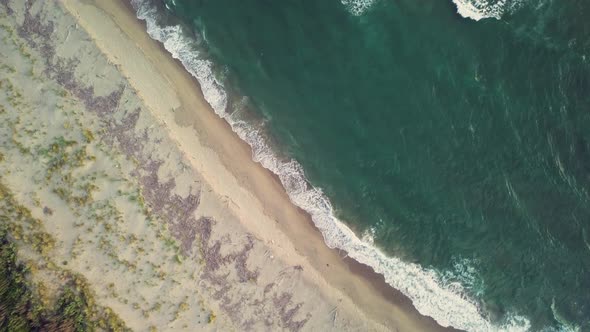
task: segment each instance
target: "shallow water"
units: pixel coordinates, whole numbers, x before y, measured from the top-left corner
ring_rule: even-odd
[[[495,329],[530,325],[532,330],[590,328],[590,131],[590,3],[582,0],[567,1],[451,0],[298,1],[172,0],[165,2],[168,12],[181,19],[194,35],[178,37],[182,28],[161,20],[161,28],[147,26],[155,38],[167,42],[168,46],[201,81],[206,97],[244,139],[255,146],[255,158],[280,175],[294,202],[312,212],[329,245],[357,252],[357,259],[367,261],[413,299],[419,310],[444,324],[472,330]],[[364,243],[333,223],[332,213],[354,230]],[[385,258],[365,243],[373,243],[392,259]],[[467,294],[467,301],[451,294]]]

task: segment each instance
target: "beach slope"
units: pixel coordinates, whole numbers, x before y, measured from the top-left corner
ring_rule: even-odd
[[[152,40],[128,4],[117,0],[5,1],[0,1],[1,68],[0,105],[0,183],[2,190],[2,228],[16,247],[18,260],[29,266],[29,285],[47,308],[57,301],[67,283],[81,284],[92,299],[97,316],[114,314],[131,330],[364,330],[433,331],[442,329],[430,318],[419,315],[404,296],[387,286],[381,277],[364,266],[345,258],[346,253],[328,248],[307,214],[292,204],[276,177],[251,159],[251,150],[206,103],[196,80],[156,42]],[[93,318],[93,324],[104,328],[104,319]]]

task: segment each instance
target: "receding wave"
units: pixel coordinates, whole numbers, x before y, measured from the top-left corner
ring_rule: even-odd
[[[378,273],[382,274],[387,282],[410,298],[419,312],[433,318],[442,326],[449,326],[470,331],[526,331],[531,325],[526,318],[511,314],[501,326],[493,325],[480,311],[476,303],[464,294],[466,290],[456,277],[451,278],[434,270],[424,268],[417,264],[403,262],[397,258],[387,256],[368,241],[363,241],[348,227],[334,216],[332,205],[320,188],[314,187],[308,182],[300,164],[294,160],[282,160],[270,147],[262,131],[240,119],[233,113],[228,112],[228,95],[224,88],[224,83],[214,76],[214,65],[200,50],[200,42],[184,33],[180,25],[160,25],[160,17],[156,7],[150,0],[131,0],[139,19],[146,21],[148,34],[154,39],[160,41],[172,56],[181,61],[185,68],[199,81],[204,96],[217,114],[228,122],[241,139],[247,142],[252,148],[254,160],[277,175],[285,188],[292,202],[308,212],[330,248],[338,248],[346,251],[351,258],[370,266]],[[476,273],[472,268],[465,267],[469,277]],[[461,261],[464,266],[469,262]]]

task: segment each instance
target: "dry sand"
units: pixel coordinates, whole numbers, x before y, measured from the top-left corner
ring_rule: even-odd
[[[328,248],[306,213],[293,205],[275,176],[251,159],[251,151],[208,106],[195,79],[147,34],[126,3],[115,0],[12,1],[4,0],[0,2],[0,70],[2,83],[0,91],[0,183],[9,188],[20,205],[27,207],[55,242],[52,249],[40,256],[18,237],[19,257],[39,267],[31,278],[41,284],[55,285],[55,273],[66,269],[86,277],[100,304],[112,308],[132,330],[311,330],[371,330],[428,331],[441,330],[432,319],[419,315],[406,298],[386,285],[371,269],[342,257],[346,254]]]

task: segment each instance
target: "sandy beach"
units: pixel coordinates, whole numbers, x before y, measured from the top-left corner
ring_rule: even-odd
[[[217,116],[202,96],[198,83],[159,43],[151,39],[128,2],[115,0],[5,1],[0,2],[1,73],[0,106],[0,183],[3,189],[3,217],[18,206],[30,212],[30,227],[19,226],[21,218],[2,219],[18,249],[18,259],[34,267],[29,274],[33,286],[48,305],[54,301],[64,280],[75,274],[85,281],[101,309],[113,312],[133,331],[209,330],[370,331],[443,331],[431,318],[420,315],[405,296],[388,286],[380,275],[325,245],[308,214],[292,204],[277,177],[252,160],[250,147],[239,138],[225,121]],[[42,231],[52,244],[41,251],[29,237]]]

